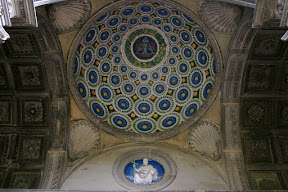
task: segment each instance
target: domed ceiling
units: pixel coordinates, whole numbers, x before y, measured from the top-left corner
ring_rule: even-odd
[[[83,112],[96,124],[110,133],[130,138],[164,138],[177,133],[191,125],[205,113],[212,103],[219,89],[221,68],[220,67],[221,62],[217,46],[208,30],[194,14],[180,5],[170,1],[118,1],[101,10],[89,20],[76,37],[70,53],[68,64],[69,83],[74,97]]]

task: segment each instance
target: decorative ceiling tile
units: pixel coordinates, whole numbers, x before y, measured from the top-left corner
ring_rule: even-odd
[[[37,56],[39,55],[39,51],[37,43],[35,37],[33,33],[16,33],[11,31],[10,33],[9,31],[10,39],[7,41],[6,41],[4,45],[7,51],[8,58],[9,57],[18,57],[25,56],[23,57],[32,56]]]
[[[279,128],[283,127],[282,128],[287,126],[288,124],[288,100],[281,100],[277,102],[277,127]]]
[[[14,76],[15,85],[17,89],[22,90],[40,89],[44,89],[44,81],[40,65],[36,64],[13,64],[12,67],[13,72]]]
[[[287,45],[288,44],[282,41],[281,42],[281,37],[285,32],[286,31],[269,30],[265,30],[265,31],[258,33],[254,41],[253,46],[251,49],[250,53],[251,53],[250,57],[253,58],[257,58],[261,59],[266,58],[270,58],[274,59],[281,58]]]
[[[40,163],[44,161],[43,153],[44,149],[44,136],[33,136],[21,135],[19,136],[18,147],[18,158],[17,158],[19,162],[35,162]]]
[[[36,99],[36,98],[34,99],[21,99],[22,115],[22,124],[37,125],[41,125],[45,123],[46,121],[46,109],[45,100],[38,98],[40,99]]]
[[[288,137],[280,137],[279,140],[279,144],[282,156],[283,163],[288,164]]]
[[[272,146],[271,139],[267,137],[259,138],[261,137],[244,137],[243,140],[243,147],[245,160],[247,164],[272,164],[274,163],[273,156],[271,149]]]
[[[238,6],[228,3],[211,0],[203,0],[200,5],[199,9],[199,13],[201,17],[201,18],[208,26],[209,27],[218,32],[226,34],[230,34],[234,33],[235,29],[236,29],[238,24],[241,19],[242,13],[242,8]]]
[[[246,73],[245,90],[250,92],[253,91],[272,91],[274,84],[275,74],[276,66],[272,65],[255,65],[251,64],[247,69]]]
[[[269,130],[271,128],[272,104],[270,100],[268,99],[261,99],[247,98],[242,101],[241,106],[241,113],[240,120],[243,126],[252,128],[261,128]]]
[[[5,68],[4,64],[0,64],[0,87],[1,91],[7,90],[8,86],[8,81]]]
[[[249,173],[252,186],[251,186],[253,190],[279,190],[283,189],[280,182],[277,172],[273,171],[250,171]]]
[[[38,170],[33,171],[27,170],[12,170],[9,176],[9,180],[10,180],[7,187],[17,189],[21,188],[24,189],[35,189],[39,188],[39,184],[41,176],[41,172]]]
[[[39,86],[41,82],[40,83],[39,74],[39,68],[36,66],[19,66],[20,75],[22,80],[22,85],[25,86]]]
[[[9,151],[9,147],[10,137],[9,135],[5,135],[1,134],[0,137],[0,162],[3,161],[4,161],[8,159]]]
[[[0,125],[3,124],[11,124],[11,115],[12,117],[11,110],[12,108],[11,107],[12,101],[9,99],[5,99],[1,98],[0,101]]]
[[[288,68],[286,63],[286,67],[282,67],[280,68],[281,74],[280,90],[280,93],[283,94],[287,94],[288,90],[287,88],[288,86]]]
[[[100,127],[111,133],[134,139],[149,139],[163,137],[176,133],[174,129],[181,126],[182,122],[188,119],[192,125],[210,106],[219,89],[221,60],[215,43],[208,30],[195,15],[183,7],[172,2],[154,1],[142,2],[119,1],[110,5],[96,14],[82,29],[76,38],[68,63],[68,72],[70,80],[70,85],[73,95],[80,107],[89,118]],[[106,121],[108,125],[101,121]]]

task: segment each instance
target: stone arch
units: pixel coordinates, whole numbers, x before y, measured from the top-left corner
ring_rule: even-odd
[[[38,39],[40,40],[39,44],[41,47],[42,56],[45,64],[51,98],[50,100],[51,104],[50,113],[51,120],[50,121],[50,136],[51,144],[47,152],[44,171],[39,188],[56,189],[60,187],[65,170],[66,165],[68,124],[69,114],[69,96],[66,72],[66,66],[63,59],[62,49],[56,33],[44,9],[39,9],[37,12],[39,27],[37,30]]]
[[[8,120],[0,121],[1,128],[6,128],[7,131],[1,131],[1,140],[6,139],[5,146],[5,155],[1,161],[4,165],[4,169],[0,170],[1,187],[10,188],[58,188],[61,182],[61,178],[64,171],[66,158],[66,140],[69,112],[69,102],[68,87],[66,83],[66,79],[65,66],[62,53],[62,49],[57,36],[49,20],[44,7],[37,9],[37,13],[39,28],[10,28],[6,30],[11,34],[11,39],[7,40],[4,44],[0,46],[0,66],[1,70],[0,74],[2,81],[1,86],[1,102],[0,111],[7,107]]]
[[[241,144],[240,131],[240,98],[242,86],[242,81],[246,63],[253,40],[258,30],[252,28],[252,12],[242,20],[232,38],[228,49],[229,51],[224,71],[221,104],[221,116],[223,144],[223,156],[225,161],[226,173],[230,183],[230,189],[235,190],[245,190],[250,188],[245,169],[243,160],[244,158]]]

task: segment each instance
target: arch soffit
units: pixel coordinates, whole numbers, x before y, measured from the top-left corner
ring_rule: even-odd
[[[68,124],[69,112],[69,100],[67,79],[65,69],[65,65],[59,40],[50,22],[49,21],[45,10],[40,7],[37,11],[39,25],[36,35],[40,49],[47,76],[48,87],[50,94],[50,98],[49,102],[50,108],[49,114],[51,119],[50,122],[50,144],[47,151],[44,171],[39,187],[45,189],[56,189],[60,187],[62,178],[63,178],[66,164],[66,152]]]
[[[252,43],[259,29],[253,29],[252,27],[253,13],[250,13],[242,20],[230,41],[228,49],[229,50],[224,70],[221,103],[221,117],[223,145],[223,155],[225,163],[226,174],[229,179],[229,185],[232,190],[241,190],[250,189],[244,165],[240,134],[240,98],[242,85],[242,81],[246,64],[246,61],[248,57]]]

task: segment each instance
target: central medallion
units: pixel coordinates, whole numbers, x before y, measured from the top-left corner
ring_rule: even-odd
[[[168,55],[169,49],[169,42],[165,35],[162,31],[157,28],[150,25],[141,25],[143,26],[136,27],[131,30],[127,33],[123,39],[122,44],[122,52],[125,53],[124,56],[125,61],[133,68],[143,71],[148,71],[160,66],[160,65],[164,63]]]
[[[139,60],[144,60],[148,61],[151,59],[155,56],[158,49],[158,46],[156,42],[153,37],[147,36],[148,35],[144,35],[140,37],[139,37],[136,39],[131,47],[134,54]]]

